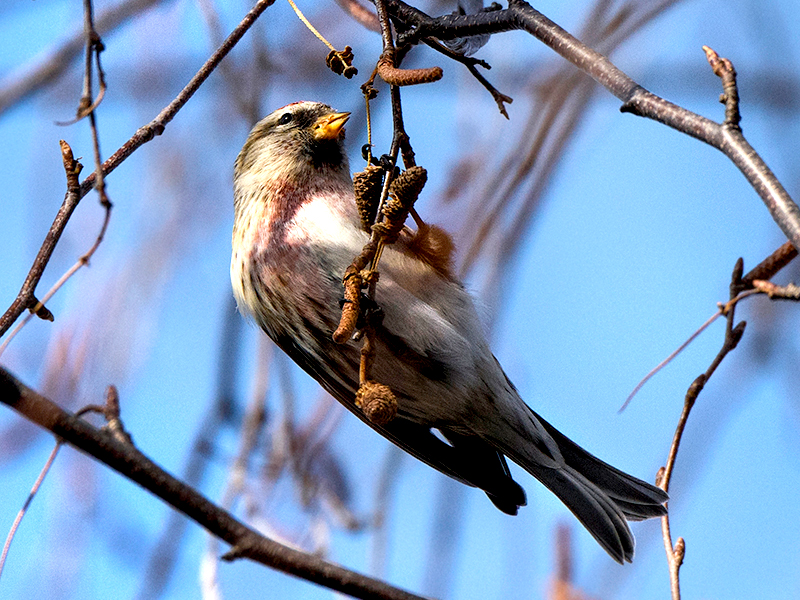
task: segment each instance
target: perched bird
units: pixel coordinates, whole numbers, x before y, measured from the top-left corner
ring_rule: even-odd
[[[331,338],[341,315],[343,274],[369,238],[359,222],[348,161],[343,148],[344,126],[350,113],[340,113],[319,102],[297,102],[277,110],[255,125],[235,162],[234,187],[235,218],[232,243],[231,280],[240,311],[248,315],[298,364],[340,402],[378,432],[420,460],[463,483],[482,489],[501,511],[513,515],[526,501],[525,492],[511,477],[505,456],[513,460],[556,494],[603,547],[619,563],[632,560],[635,542],[626,522],[664,515],[666,492],[600,461],[567,438],[525,404],[490,350],[470,296],[444,265],[428,260],[409,233],[382,251],[375,299],[383,318],[374,328],[377,350],[372,371],[375,380],[389,386],[398,400],[397,417],[382,426],[370,421],[353,402],[359,385],[360,343],[336,344]]]

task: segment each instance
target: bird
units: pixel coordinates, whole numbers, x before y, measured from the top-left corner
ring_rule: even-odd
[[[355,203],[352,178],[343,140],[349,115],[320,102],[301,101],[276,110],[254,125],[234,165],[234,222],[232,238],[231,283],[240,312],[254,321],[285,353],[345,407],[380,434],[421,461],[464,484],[482,489],[499,510],[513,516],[526,502],[525,490],[511,477],[507,457],[552,491],[614,560],[622,564],[634,558],[634,537],[627,522],[666,515],[667,492],[605,463],[570,440],[525,403],[491,351],[472,297],[442,261],[431,260],[409,230],[382,250],[374,299],[382,316],[373,328],[376,349],[372,371],[374,379],[389,387],[397,400],[397,416],[382,425],[369,419],[354,401],[359,387],[360,344],[355,339],[343,344],[332,341],[343,303],[343,274],[370,237],[362,226]]]

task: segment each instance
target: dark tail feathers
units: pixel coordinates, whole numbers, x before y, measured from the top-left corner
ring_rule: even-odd
[[[564,435],[534,412],[535,415],[558,445],[566,464],[599,488],[617,504],[628,520],[636,521],[665,515],[667,511],[663,505],[668,499],[668,494],[661,489],[617,469],[594,456]]]
[[[538,464],[520,464],[555,494],[575,515],[606,551],[618,562],[631,561],[634,553],[634,539],[626,520],[640,520],[667,514],[663,504],[669,497],[663,490],[625,473],[600,460],[583,449],[561,433],[537,414],[531,411],[557,444],[565,463],[562,468],[552,468]]]

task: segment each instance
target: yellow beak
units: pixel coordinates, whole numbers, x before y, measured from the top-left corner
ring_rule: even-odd
[[[312,130],[314,137],[319,140],[334,140],[338,138],[343,130],[344,125],[348,120],[351,113],[345,112],[343,113],[332,113],[319,118],[313,125]]]

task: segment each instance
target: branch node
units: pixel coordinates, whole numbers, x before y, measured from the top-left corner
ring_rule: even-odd
[[[663,482],[664,484],[664,478],[666,474],[666,469],[663,465],[658,469],[655,480],[655,485],[660,488],[664,489]]]
[[[728,351],[734,350],[743,336],[747,323],[746,321],[741,321],[731,330],[730,339],[728,345]]]
[[[220,560],[227,562],[232,562],[239,559],[243,558],[247,558],[249,555],[249,550],[246,546],[242,545],[237,545],[232,547],[229,551],[220,556]]]
[[[107,422],[104,428],[119,442],[128,446],[135,447],[133,440],[129,433],[124,428],[121,418],[119,395],[117,388],[113,385],[109,385],[106,394],[106,401],[102,411]]]
[[[32,296],[31,299],[33,305],[30,309],[31,312],[41,319],[52,322],[54,321],[54,316],[50,310],[41,302]]]
[[[59,143],[61,149],[63,165],[64,167],[67,180],[68,189],[71,191],[77,191],[80,187],[78,177],[84,166],[79,161],[75,160],[71,147],[65,140],[60,140]]]
[[[690,410],[705,385],[707,380],[707,375],[704,373],[697,376],[688,389],[685,398],[685,406]]]

